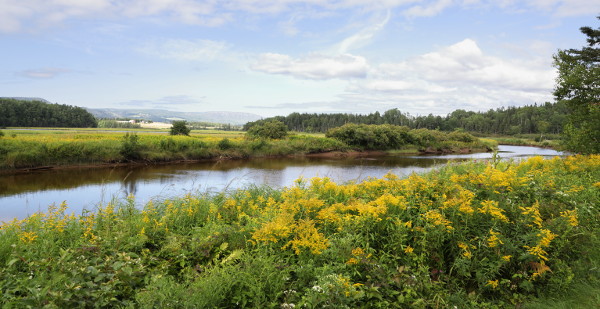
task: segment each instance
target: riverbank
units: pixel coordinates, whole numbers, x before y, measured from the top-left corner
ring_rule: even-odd
[[[336,139],[312,135],[293,135],[281,140],[248,139],[235,132],[209,133],[197,132],[190,137],[184,136],[170,136],[159,133],[147,131],[143,134],[116,132],[96,132],[67,130],[63,131],[55,130],[51,132],[29,130],[25,131],[8,131],[5,137],[0,138],[0,174],[29,172],[33,170],[62,168],[174,163],[179,162],[196,162],[210,160],[220,160],[243,159],[254,157],[317,156],[351,156],[368,155],[372,152],[351,147]],[[469,142],[447,140],[418,145],[406,145],[400,149],[390,152],[415,153],[458,153],[480,151],[489,151],[495,147],[494,141],[481,139]]]
[[[99,206],[98,210],[75,215],[67,214],[67,204],[50,207],[48,212],[5,224],[0,230],[0,284],[3,306],[18,307],[23,305],[67,307],[96,305],[103,307],[258,307],[262,308],[303,307],[389,307],[393,305],[416,308],[491,307],[505,308],[524,307],[536,296],[548,299],[569,290],[573,283],[599,287],[600,212],[595,205],[600,204],[600,156],[572,156],[547,160],[537,157],[518,163],[496,161],[449,165],[432,173],[400,179],[392,175],[359,183],[337,184],[324,177],[298,181],[295,186],[283,189],[253,188],[212,195],[188,195],[146,204],[143,209],[135,208],[135,196]]]

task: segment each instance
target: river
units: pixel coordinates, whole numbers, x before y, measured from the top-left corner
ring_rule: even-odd
[[[402,155],[353,158],[315,158],[309,157],[287,158],[257,158],[246,160],[229,160],[214,162],[107,168],[79,169],[63,169],[40,171],[24,174],[0,176],[0,221],[8,221],[14,218],[23,218],[37,211],[45,211],[49,205],[66,201],[71,212],[79,215],[83,209],[94,210],[100,205],[104,205],[114,199],[122,200],[129,195],[134,195],[137,204],[141,206],[153,199],[158,200],[181,196],[187,193],[211,193],[247,187],[253,185],[265,185],[278,188],[292,185],[297,178],[328,177],[338,183],[363,180],[368,177],[381,177],[390,172],[402,177],[414,173],[421,173],[452,161],[459,161],[491,158],[492,153],[474,153],[476,154],[412,156]],[[533,147],[500,145],[498,154],[502,159],[518,159],[537,155],[551,157],[563,154],[553,150]]]

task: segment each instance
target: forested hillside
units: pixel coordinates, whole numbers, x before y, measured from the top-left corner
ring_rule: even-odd
[[[335,114],[325,114],[293,113],[285,117],[281,116],[266,119],[254,122],[247,123],[243,129],[247,129],[257,123],[274,119],[284,122],[291,130],[303,132],[326,132],[330,129],[341,126],[347,123],[364,124],[389,124],[405,126],[414,129],[436,129],[451,131],[457,129],[488,134],[504,134],[561,133],[567,112],[567,107],[561,103],[546,103],[541,105],[501,108],[484,112],[476,112],[459,109],[446,116],[435,116],[431,114],[427,116],[413,116],[396,109],[392,109],[381,114],[377,112],[366,115],[346,114],[341,113]]]
[[[97,122],[94,116],[82,108],[73,106],[57,104],[51,104],[40,101],[21,100],[9,98],[0,98],[0,127],[97,127]]]

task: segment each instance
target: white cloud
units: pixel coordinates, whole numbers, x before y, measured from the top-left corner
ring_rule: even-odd
[[[62,74],[71,72],[70,70],[62,68],[40,68],[42,69],[37,69],[27,70],[19,72],[16,73],[16,75],[29,78],[38,79],[48,79],[56,77]]]
[[[339,53],[343,54],[354,48],[361,47],[368,43],[376,34],[382,30],[389,21],[391,17],[391,11],[387,9],[386,17],[380,22],[369,26],[363,29],[357,33],[343,40],[340,45],[339,49]]]
[[[139,48],[138,51],[153,56],[165,59],[172,59],[184,61],[211,61],[219,59],[225,59],[227,54],[228,46],[226,43],[222,42],[207,40],[195,40],[173,39],[166,39],[168,40],[155,41],[149,42]]]
[[[487,55],[474,40],[466,39],[455,44],[396,63],[385,63],[375,67],[370,67],[365,78],[351,79],[344,93],[338,94],[338,100],[287,104],[281,104],[276,107],[289,109],[316,108],[324,112],[351,112],[368,113],[376,110],[383,111],[394,108],[413,114],[425,115],[431,113],[442,115],[457,109],[484,110],[506,106],[520,106],[536,102],[540,103],[552,100],[555,71],[546,61],[542,61],[531,54],[522,54],[518,57],[503,58]],[[287,67],[294,60],[287,56],[279,55],[281,64],[277,68]],[[279,74],[295,75],[288,70]],[[538,42],[533,45],[539,45],[544,48],[543,43]]]
[[[333,11],[351,9],[357,9],[364,11],[400,8],[407,17],[433,16],[452,6],[473,6],[479,3],[504,9],[533,10],[540,10],[559,17],[587,15],[600,11],[599,1],[581,0],[529,0],[525,1],[505,0],[501,1],[481,0],[465,0],[461,1],[445,0],[277,0],[234,0],[224,1],[210,0],[206,1],[184,0],[123,0],[119,1],[109,0],[0,0],[0,32],[38,31],[71,19],[110,19],[150,17],[168,18],[182,23],[207,26],[218,26],[236,19],[236,14],[247,13],[256,15],[275,14],[286,12],[294,12],[300,9],[313,8],[318,11]]]
[[[496,88],[520,90],[549,92],[554,86],[554,70],[546,62],[535,59],[504,59],[485,55],[474,41],[469,38],[462,41],[434,52],[428,53],[403,62],[386,64],[381,65],[377,74],[397,77],[402,76],[407,76],[441,84],[448,87],[453,87],[463,85],[476,85],[488,88]]]
[[[432,3],[427,3],[423,5],[418,5],[411,7],[403,12],[405,16],[410,17],[429,17],[434,16],[438,14],[453,4],[453,0],[438,0]]]
[[[361,78],[365,77],[368,67],[366,59],[362,57],[346,54],[335,56],[328,56],[317,54],[311,54],[302,58],[293,58],[287,55],[272,53],[267,53],[259,56],[256,62],[250,68],[253,70],[273,74],[278,74],[289,75],[297,78],[312,79],[334,79]]]

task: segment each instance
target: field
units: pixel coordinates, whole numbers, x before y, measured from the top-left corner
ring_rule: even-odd
[[[135,197],[105,205],[99,211],[73,215],[65,214],[66,204],[51,206],[47,212],[4,224],[0,231],[0,284],[3,307],[22,307],[233,308],[545,308],[549,306],[570,308],[598,306],[600,255],[600,155],[545,159],[535,157],[520,163],[496,161],[449,165],[431,173],[400,179],[393,175],[360,183],[336,184],[325,178],[299,179],[295,186],[279,190],[259,187],[213,195],[190,195],[148,204],[142,209],[133,207]]]
[[[246,137],[243,131],[192,130],[191,136],[170,136],[166,130],[144,129],[44,129],[12,130],[1,130],[5,135],[0,137],[0,171],[8,171],[49,166],[94,165],[121,163],[155,163],[188,160],[229,159],[268,156],[300,155],[338,151],[362,150],[335,139],[313,134],[291,134],[283,139],[251,139]],[[496,145],[494,141],[478,140],[467,142],[451,140],[438,141],[434,138],[427,141],[428,145],[407,145],[402,151],[409,152],[418,152],[420,148],[431,148],[435,151],[457,151],[461,150],[484,151],[491,149]],[[445,139],[444,132],[436,134]]]

